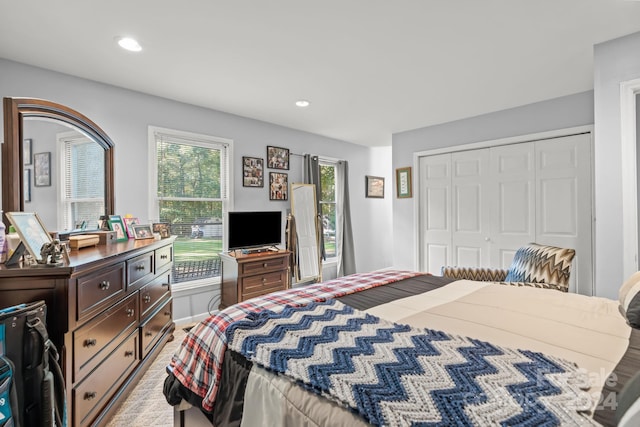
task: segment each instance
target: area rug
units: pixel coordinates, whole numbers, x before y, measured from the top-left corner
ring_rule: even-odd
[[[107,425],[109,427],[147,427],[151,426],[158,427],[173,427],[173,407],[168,404],[163,393],[163,384],[166,377],[166,366],[186,335],[185,330],[176,327],[174,334],[174,340],[166,344],[134,389]]]

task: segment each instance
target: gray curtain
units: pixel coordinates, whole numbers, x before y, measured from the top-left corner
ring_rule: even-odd
[[[338,266],[338,276],[346,275],[356,273],[355,250],[352,228],[350,209],[348,173],[348,161],[339,161],[337,167],[337,176],[339,184],[337,191],[338,200],[342,200],[342,212],[337,214],[342,217],[339,222],[342,226],[341,240],[342,246],[340,253],[341,255]]]
[[[338,251],[341,255],[338,261],[338,276],[346,275],[356,273],[355,253],[350,210],[348,174],[348,161],[340,161],[336,164],[337,180],[336,196],[339,203],[337,204],[343,209],[338,209],[336,213],[337,217],[337,235],[341,238],[336,242]],[[321,192],[320,181],[320,169],[318,156],[307,155],[304,156],[304,182],[315,185],[317,198],[319,201]],[[322,256],[322,260],[326,259],[324,251],[323,233],[320,229],[320,233]],[[322,212],[320,204],[318,201],[317,212]],[[323,221],[319,221],[321,228]]]

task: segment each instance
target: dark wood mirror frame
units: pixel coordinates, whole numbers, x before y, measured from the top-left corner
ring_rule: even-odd
[[[23,167],[24,163],[23,154],[23,124],[24,118],[40,118],[58,121],[68,124],[76,128],[94,140],[104,148],[105,152],[105,215],[112,215],[115,211],[114,186],[114,144],[104,131],[92,121],[82,114],[68,107],[46,100],[31,98],[4,97],[3,101],[4,123],[4,142],[2,146],[2,208],[4,212],[24,211],[23,179]],[[7,228],[9,224],[5,217],[3,219]]]

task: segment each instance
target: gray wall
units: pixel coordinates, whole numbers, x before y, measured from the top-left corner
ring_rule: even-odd
[[[364,175],[384,175],[391,167],[389,157],[369,148],[242,117],[152,96],[6,60],[0,58],[0,95],[41,98],[64,104],[84,114],[98,124],[115,142],[115,173],[116,211],[121,214],[131,213],[143,220],[151,219],[148,210],[148,140],[147,133],[149,125],[234,139],[234,210],[281,210],[285,213],[289,208],[289,201],[269,201],[267,188],[242,188],[241,171],[241,156],[255,156],[265,158],[267,144],[289,148],[293,154],[311,153],[334,158],[347,159],[350,167],[350,188],[357,267],[358,271],[367,271],[390,266],[391,246],[390,231],[382,234],[377,230],[391,230],[391,194],[382,200],[364,198]],[[289,182],[302,182],[301,158],[293,155],[290,162]]]
[[[616,298],[619,287],[623,281],[622,250],[622,176],[620,172],[622,163],[620,125],[620,83],[640,77],[640,32],[594,46],[594,90],[525,106],[453,122],[401,133],[393,135],[393,168],[412,165],[414,152],[534,133],[583,125],[594,124],[595,192],[595,293],[599,296]],[[416,236],[413,228],[415,199],[394,200],[393,207],[394,229],[394,264],[399,267],[416,268],[417,264],[415,249]]]
[[[594,49],[595,152],[596,236],[596,294],[617,299],[618,289],[623,280],[622,245],[623,232],[622,221],[622,174],[620,91],[620,83],[626,81],[640,78],[640,32],[596,45]]]
[[[585,125],[593,124],[593,92],[589,91],[507,110],[487,114],[466,119],[400,133],[393,135],[393,168],[412,166],[414,153],[427,150],[511,137]],[[395,265],[402,268],[418,268],[415,248],[417,237],[414,228],[414,205],[416,201],[416,173],[414,173],[414,197],[410,199],[394,199],[393,205],[394,231],[393,260]],[[440,272],[430,272],[436,274]]]

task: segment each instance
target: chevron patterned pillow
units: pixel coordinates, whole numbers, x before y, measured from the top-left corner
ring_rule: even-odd
[[[549,283],[558,285],[563,288],[568,288],[571,266],[575,253],[575,249],[569,249],[537,244],[538,243],[531,243],[520,248],[516,253],[504,282],[528,282]]]

